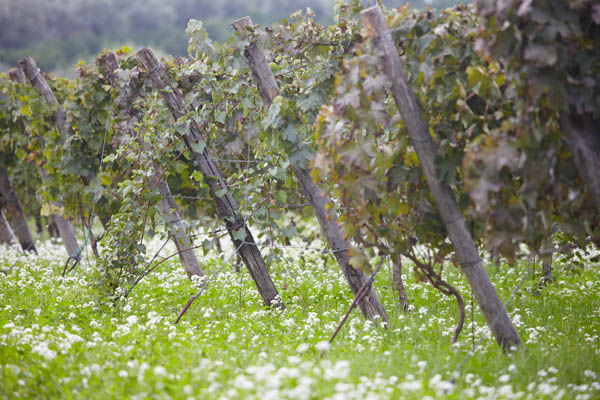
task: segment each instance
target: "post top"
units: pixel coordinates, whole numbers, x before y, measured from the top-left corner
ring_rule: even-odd
[[[146,47],[141,49],[136,53],[136,57],[141,64],[148,70],[152,70],[155,65],[158,64],[158,60],[154,54],[151,48]]]
[[[35,61],[31,56],[28,56],[18,61],[18,64],[23,67],[27,66],[30,67],[37,67],[37,65]]]
[[[141,49],[136,53],[137,56],[144,55],[154,55],[152,49],[149,47],[145,47]]]
[[[11,79],[15,82],[20,83],[25,83],[25,76],[23,71],[21,67],[17,68],[13,68],[9,71],[9,75]]]
[[[253,25],[252,20],[250,16],[246,16],[241,18],[240,18],[233,21],[232,24],[233,28],[239,33],[243,33],[245,28]]]
[[[113,51],[108,51],[98,56],[97,63],[103,68],[108,68],[112,70],[117,69],[118,67],[118,62],[116,58],[116,56]]]
[[[387,30],[387,24],[384,17],[383,13],[378,5],[368,8],[361,11],[361,16],[366,27],[368,31],[370,37],[374,37],[379,35]]]

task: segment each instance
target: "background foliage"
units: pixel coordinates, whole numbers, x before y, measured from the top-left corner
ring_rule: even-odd
[[[294,11],[308,7],[314,9],[320,23],[333,23],[333,0],[274,1],[234,0],[219,2],[204,0],[79,0],[67,1],[23,0],[0,0],[0,62],[8,67],[14,65],[17,60],[26,56],[32,56],[44,71],[53,71],[73,77],[73,65],[80,59],[92,60],[103,48],[119,47],[125,44],[135,47],[150,46],[162,53],[178,56],[187,54],[187,39],[185,28],[189,19],[201,19],[214,40],[223,41],[231,34],[230,24],[233,19],[247,15],[251,15],[256,24],[270,25]],[[457,0],[416,0],[412,2],[413,7],[422,8],[429,5],[439,8],[444,8],[457,3]],[[389,6],[398,6],[398,1],[383,1]]]

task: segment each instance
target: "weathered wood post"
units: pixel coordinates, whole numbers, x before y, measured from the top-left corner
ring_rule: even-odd
[[[19,61],[19,64],[23,70],[25,75],[33,87],[37,88],[40,93],[48,104],[54,104],[58,107],[55,116],[55,124],[61,135],[64,131],[65,117],[64,111],[58,102],[40,71],[35,62],[30,56]],[[79,258],[80,254],[76,254],[79,248],[71,223],[61,215],[54,215],[50,216],[56,224],[68,254],[71,257]],[[59,209],[63,209],[64,205],[60,199],[51,203]],[[49,177],[43,168],[40,168],[41,180],[44,181]]]
[[[206,147],[201,151],[196,150],[201,143],[206,143],[204,135],[196,123],[189,120],[189,131],[183,135],[183,139],[190,152],[195,165],[203,175],[206,183],[209,187],[211,196],[215,202],[218,214],[225,223],[234,245],[245,264],[254,282],[266,305],[270,306],[274,304],[280,307],[284,307],[263,260],[261,253],[244,219],[237,211],[238,207],[220,170]],[[149,48],[144,48],[137,53],[138,60],[150,76],[156,89],[159,91],[175,120],[179,120],[187,112],[184,106],[184,97],[180,90],[173,84],[167,75],[164,67]],[[244,235],[244,240],[237,239],[234,233],[241,230]]]
[[[384,16],[378,5],[361,11],[361,15],[370,36],[373,40],[383,62],[385,73],[392,84],[392,92],[398,109],[405,123],[409,137],[416,152],[428,184],[452,242],[462,270],[470,284],[484,316],[497,342],[505,349],[520,344],[520,338],[494,288],[484,267],[478,251],[467,228],[462,214],[454,195],[449,186],[439,180],[436,173],[436,164],[437,152],[432,138],[416,99],[405,78],[405,73],[391,34],[388,30]]]
[[[15,226],[15,232],[24,251],[30,251],[37,252],[32,234],[27,223],[27,219],[22,206],[11,184],[7,174],[5,172],[0,178],[0,194],[4,197],[5,205],[7,209],[9,222]],[[16,83],[25,84],[25,76],[22,68],[14,68],[9,71],[9,78]]]
[[[552,267],[553,254],[551,251],[550,253],[541,255],[542,265],[542,277],[540,283],[540,287],[544,287],[550,282],[554,281],[553,274],[553,265]],[[542,248],[546,249],[553,248],[553,244],[551,239],[551,235],[549,232],[546,239],[542,241]]]
[[[4,243],[10,245],[16,244],[16,239],[12,229],[5,216],[3,211],[0,207],[0,243]]]
[[[406,291],[403,283],[402,274],[402,261],[399,255],[396,257],[392,257],[393,261],[393,279],[395,287],[398,292],[398,299],[400,300],[401,306],[404,311],[408,311],[409,307],[409,303]]]
[[[292,168],[300,186],[302,192],[309,202],[332,251],[355,297],[361,288],[369,279],[365,273],[352,267],[348,253],[351,245],[343,236],[337,223],[336,211],[331,207],[327,207],[328,199],[312,178],[312,174],[309,168],[305,168],[292,164]],[[265,106],[270,106],[275,98],[279,93],[279,89],[269,66],[263,50],[254,43],[250,43],[244,51],[253,77],[257,85]],[[358,304],[364,316],[369,319],[380,318],[384,321],[388,321],[388,317],[372,286],[369,291]],[[253,25],[250,17],[245,17],[234,21],[232,25],[237,32],[245,34],[245,28]]]
[[[151,180],[153,187],[157,187],[161,195],[161,201],[160,203],[163,219],[170,233],[178,251],[180,260],[189,278],[195,275],[200,276],[204,276],[204,272],[193,250],[194,245],[192,240],[187,234],[183,223],[180,211],[171,193],[167,182],[161,178],[161,171],[154,165],[155,175]],[[133,103],[137,95],[130,88],[123,96],[119,96],[116,104],[123,117],[132,121],[126,125],[130,127],[130,135],[135,137],[136,134],[132,127],[139,121],[140,117],[133,108]],[[118,81],[114,71],[119,68],[117,58],[113,52],[108,52],[98,57],[98,64],[105,77],[113,88],[118,89]]]
[[[6,211],[7,219],[13,228],[14,232],[18,239],[21,246],[24,251],[32,251],[37,253],[33,237],[29,228],[28,222],[20,202],[10,182],[6,169],[2,168],[0,170],[0,196],[2,197],[3,207]]]

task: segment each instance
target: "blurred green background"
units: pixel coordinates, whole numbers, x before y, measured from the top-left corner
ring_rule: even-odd
[[[224,41],[232,32],[230,25],[232,20],[249,14],[255,23],[271,25],[294,11],[308,7],[313,9],[319,22],[326,24],[332,23],[334,0],[185,0],[0,0],[0,72],[5,72],[24,56],[33,56],[42,70],[65,76],[73,76],[74,64],[81,59],[90,61],[105,48],[117,48],[125,45],[135,48],[150,46],[156,51],[177,56],[186,54],[188,40],[185,30],[188,20],[193,18],[203,21],[213,40]],[[456,0],[413,0],[411,6],[417,8],[432,6],[438,10],[460,2]],[[387,7],[398,7],[405,1],[382,1]],[[363,1],[366,6],[376,1]]]

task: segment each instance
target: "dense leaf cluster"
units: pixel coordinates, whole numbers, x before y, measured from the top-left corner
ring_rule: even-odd
[[[468,175],[467,190],[471,192],[478,216],[491,219],[493,223],[492,243],[513,252],[517,243],[524,241],[538,248],[546,236],[559,230],[582,243],[588,235],[598,237],[598,206],[594,207],[594,195],[581,171],[577,170],[573,156],[572,137],[564,120],[593,121],[595,141],[600,141],[599,125],[600,119],[600,6],[591,1],[512,1],[500,3],[482,0],[478,5],[475,49],[485,60],[498,66],[487,73],[493,77],[503,79],[498,95],[511,109],[510,113],[501,110],[501,123],[484,138],[473,143],[465,162],[465,169]],[[586,168],[595,169],[591,163]]]
[[[267,262],[281,255],[280,245],[301,234],[307,243],[314,239],[312,231],[298,232],[300,220],[310,217],[289,166],[313,167],[316,179],[331,198],[329,206],[339,211],[341,226],[357,248],[364,248],[370,256],[412,254],[417,242],[430,263],[442,265],[453,250],[421,171],[418,158],[407,137],[372,42],[367,39],[358,15],[363,8],[357,0],[351,4],[336,2],[336,23],[326,28],[315,21],[313,11],[295,13],[273,28],[250,27],[244,35],[236,34],[223,45],[211,40],[202,22],[191,20],[188,25],[190,58],[164,58],[164,65],[173,84],[162,90],[178,90],[184,94],[183,115],[175,120],[147,74],[127,47],[118,51],[118,87],[110,86],[106,72],[96,65],[80,65],[74,81],[46,76],[66,113],[69,131],[65,138],[54,126],[54,107],[47,107],[36,91],[0,75],[3,100],[0,109],[0,148],[3,163],[23,193],[37,187],[38,207],[60,197],[65,210],[51,210],[82,221],[86,230],[97,215],[104,226],[98,255],[106,273],[103,278],[111,291],[131,284],[148,260],[142,240],[146,234],[165,233],[156,181],[166,178],[184,213],[188,229],[219,224],[209,190],[181,137],[195,123],[205,134],[205,139],[194,144],[194,151],[212,150],[246,222],[258,228],[258,240],[267,255]],[[523,2],[518,13],[491,12],[490,6],[482,4],[478,15],[473,7],[455,7],[435,16],[432,10],[412,11],[407,5],[387,12],[388,23],[437,147],[438,176],[454,190],[477,241],[511,256],[522,242],[537,250],[559,229],[565,239],[583,242],[598,229],[598,216],[581,185],[559,127],[557,114],[565,108],[596,114],[598,61],[595,19],[556,18],[565,42],[546,43],[556,51],[556,57],[535,59],[530,39],[517,43],[523,50],[495,47],[507,33],[525,38],[518,27],[536,37],[540,30],[509,22],[513,16],[548,27],[529,2]],[[250,73],[243,51],[252,43],[264,49],[280,90],[272,105],[266,109]],[[200,240],[205,250],[216,246],[220,233]],[[544,89],[541,82],[557,74],[564,78]],[[40,186],[38,168],[45,169],[50,179]],[[354,251],[357,265],[364,265],[365,254]],[[571,65],[574,58],[593,69]],[[578,16],[582,9],[568,8]]]

